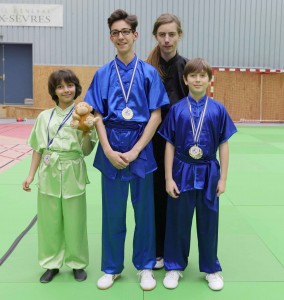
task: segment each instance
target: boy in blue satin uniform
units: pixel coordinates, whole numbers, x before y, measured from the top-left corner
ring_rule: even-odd
[[[151,66],[138,58],[134,52],[134,44],[138,37],[136,29],[138,23],[136,16],[128,15],[124,10],[115,10],[108,19],[111,41],[117,49],[117,55],[115,59],[100,68],[96,73],[84,100],[94,107],[95,113],[100,119],[97,124],[98,135],[100,140],[94,162],[94,166],[101,171],[102,179],[103,222],[102,231],[102,271],[106,273],[98,280],[98,288],[105,289],[110,288],[124,268],[124,247],[126,232],[126,210],[129,186],[131,193],[131,198],[135,216],[135,229],[133,245],[133,264],[139,272],[141,289],[146,290],[152,290],[156,285],[152,270],[155,263],[155,235],[153,185],[153,173],[157,167],[154,157],[151,140],[161,120],[160,107],[169,103],[167,94],[157,71]]]
[[[168,194],[167,219],[165,243],[165,268],[167,272],[163,282],[165,287],[171,289],[176,288],[182,271],[187,267],[190,244],[190,234],[193,215],[196,209],[196,216],[199,256],[199,267],[201,272],[205,272],[209,287],[213,290],[221,290],[224,285],[223,278],[218,272],[222,270],[217,255],[218,233],[219,197],[225,190],[228,170],[229,152],[228,140],[237,130],[224,106],[220,103],[206,95],[206,90],[212,77],[212,69],[206,61],[200,58],[196,58],[187,62],[184,71],[184,80],[189,89],[189,95],[172,106],[165,120],[159,129],[159,133],[166,139],[165,164],[166,189]],[[215,156],[219,149],[220,164]]]

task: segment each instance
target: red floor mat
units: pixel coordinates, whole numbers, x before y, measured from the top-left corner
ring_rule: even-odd
[[[34,124],[0,124],[0,173],[12,166],[19,161],[23,159],[30,154],[32,150],[26,143],[32,128]]]
[[[33,126],[33,124],[0,124],[0,135],[10,137],[25,139],[27,139]]]

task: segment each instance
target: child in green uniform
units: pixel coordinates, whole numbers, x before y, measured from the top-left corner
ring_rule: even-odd
[[[97,139],[96,133],[93,129],[94,124],[90,125],[90,132],[83,135],[83,132],[70,127],[71,116],[75,106],[74,100],[80,95],[82,89],[78,78],[71,70],[63,69],[54,72],[50,75],[48,83],[49,93],[56,104],[54,108],[46,110],[40,113],[33,128],[28,142],[33,150],[32,159],[29,174],[22,184],[24,191],[30,191],[30,185],[33,181],[36,172],[38,169],[38,239],[39,261],[40,266],[48,270],[39,278],[42,283],[50,282],[59,271],[64,261],[66,265],[72,269],[76,281],[83,281],[88,277],[84,270],[88,264],[89,260],[86,221],[86,198],[85,187],[89,181],[83,156],[91,154]]]

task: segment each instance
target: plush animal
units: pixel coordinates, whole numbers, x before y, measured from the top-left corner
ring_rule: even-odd
[[[85,134],[93,129],[96,121],[99,119],[95,118],[91,113],[92,109],[93,110],[92,106],[91,106],[85,102],[78,102],[76,106],[74,111],[72,114],[72,119],[70,123],[70,126],[75,129],[83,130],[83,134]]]

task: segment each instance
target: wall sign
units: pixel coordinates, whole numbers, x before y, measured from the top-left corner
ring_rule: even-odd
[[[0,26],[35,26],[58,27],[63,27],[63,5],[59,5],[27,4],[0,4]]]

